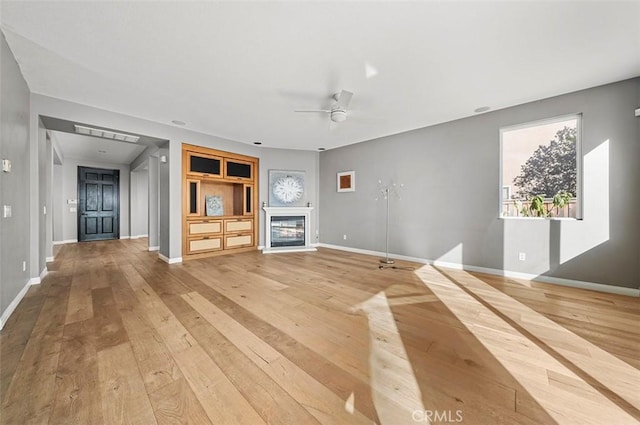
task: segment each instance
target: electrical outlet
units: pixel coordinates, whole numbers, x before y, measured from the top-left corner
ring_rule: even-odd
[[[3,205],[3,216],[4,218],[8,218],[12,217],[12,209],[11,205]]]
[[[23,261],[22,264],[22,271],[25,272],[26,270],[26,261]]]
[[[2,171],[7,173],[11,172],[11,167],[12,165],[10,160],[8,159],[3,159],[2,162]]]
[[[343,236],[343,240],[347,240],[347,236],[345,233]]]
[[[522,252],[520,252],[519,255],[519,261],[525,261],[526,259],[526,253]]]

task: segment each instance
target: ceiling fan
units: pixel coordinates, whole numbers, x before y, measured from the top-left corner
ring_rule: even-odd
[[[335,102],[330,109],[320,109],[300,110],[296,110],[293,112],[298,112],[329,113],[331,121],[336,122],[344,122],[347,118],[347,108],[354,93],[344,90],[339,93],[337,93],[332,96]]]

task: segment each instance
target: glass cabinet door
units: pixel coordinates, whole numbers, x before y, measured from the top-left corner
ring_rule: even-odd
[[[253,195],[254,197],[253,189],[253,185],[246,185],[245,183],[244,188],[243,211],[244,216],[245,215],[252,215],[253,213]]]
[[[222,177],[222,158],[215,156],[197,153],[193,153],[189,152],[188,161],[187,165],[189,174],[195,174],[205,176],[213,176]]]
[[[187,198],[188,196],[187,205],[187,215],[200,215],[200,207],[199,203],[200,193],[200,181],[196,180],[187,180]]]
[[[225,157],[225,178],[237,180],[253,180],[253,165],[251,162],[238,160],[226,159]]]

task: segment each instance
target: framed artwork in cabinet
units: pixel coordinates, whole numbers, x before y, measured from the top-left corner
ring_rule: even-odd
[[[337,192],[355,192],[355,171],[346,171],[337,173]]]

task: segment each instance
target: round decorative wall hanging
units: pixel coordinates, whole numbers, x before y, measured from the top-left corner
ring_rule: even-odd
[[[288,204],[300,200],[303,195],[304,189],[303,185],[297,178],[290,176],[285,176],[276,180],[273,185],[273,193],[274,197],[283,203]]]
[[[305,171],[277,170],[269,170],[269,207],[303,207],[306,203]]]

